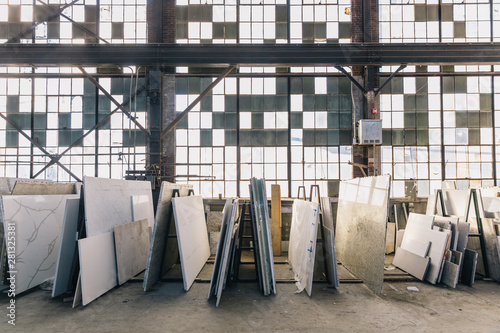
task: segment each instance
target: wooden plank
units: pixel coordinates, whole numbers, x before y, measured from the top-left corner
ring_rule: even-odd
[[[393,265],[405,271],[420,280],[424,280],[429,266],[430,261],[430,257],[423,257],[413,253],[401,248],[397,248],[395,256],[393,260]]]
[[[280,185],[274,184],[271,187],[271,231],[273,254],[276,256],[281,256],[282,252],[281,244],[282,236],[282,223],[281,200],[281,194]]]

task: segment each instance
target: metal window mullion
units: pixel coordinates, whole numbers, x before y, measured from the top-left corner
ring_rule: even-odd
[[[99,160],[98,155],[98,151],[99,143],[98,145],[99,135],[99,129],[98,127],[95,131],[95,139],[94,154],[95,158],[94,165],[94,175],[95,177],[99,176],[98,171],[98,162]],[[99,91],[97,87],[94,87],[95,93],[95,123],[96,125],[99,121]],[[99,80],[99,78],[96,79]],[[89,79],[84,79],[87,80]]]
[[[237,193],[237,197],[240,197],[241,192],[240,188],[241,178],[241,160],[240,133],[240,79],[238,76],[236,79],[236,90],[237,88],[236,97],[237,97],[236,102],[236,115],[237,119],[236,130],[237,157],[237,190],[236,188]],[[239,34],[238,37],[239,39]]]
[[[291,174],[292,167],[291,162],[292,158],[291,149],[291,79],[289,76],[287,79],[287,90],[288,106],[287,110],[288,116],[288,131],[287,154],[287,170],[288,192],[288,197],[292,197],[291,190],[292,185]],[[287,1],[289,4],[289,0]],[[290,69],[287,70],[290,71]]]
[[[492,165],[493,163],[492,171],[492,175],[494,183],[494,186],[497,186],[497,182],[496,157],[496,134],[495,125],[496,127],[495,120],[495,91],[494,76],[492,76],[491,79],[491,107],[492,129],[492,137],[493,141],[492,148]]]
[[[444,77],[440,76],[440,117],[441,139],[441,174],[442,172],[441,178],[443,182],[446,179],[445,174],[446,169],[444,140],[444,124],[443,120],[444,120],[443,98],[443,78]]]

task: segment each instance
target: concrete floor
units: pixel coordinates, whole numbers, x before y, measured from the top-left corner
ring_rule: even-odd
[[[39,289],[17,298],[17,317],[15,328],[7,324],[6,316],[2,315],[0,321],[0,332],[151,332],[155,331],[170,332],[237,332],[242,331],[257,332],[283,331],[322,332],[372,332],[376,331],[421,332],[500,332],[500,284],[489,281],[477,281],[473,289],[460,285],[454,289],[417,282],[385,282],[383,295],[375,295],[362,284],[342,283],[338,291],[330,289],[323,283],[314,284],[312,299],[304,293],[297,294],[295,285],[289,283],[277,284],[278,295],[267,297],[261,296],[256,283],[241,283],[228,287],[223,295],[219,308],[215,308],[214,301],[207,301],[208,283],[195,283],[189,292],[183,292],[182,282],[158,283],[152,292],[144,293],[141,283],[129,282],[107,293],[87,306],[71,309],[71,303],[63,303],[61,299],[50,300],[50,292]],[[7,297],[2,293],[0,300],[0,313],[6,313]],[[416,293],[407,291],[406,286],[416,286],[420,291]]]

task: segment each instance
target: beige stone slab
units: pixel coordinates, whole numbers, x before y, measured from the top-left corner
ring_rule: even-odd
[[[420,280],[424,280],[429,266],[430,261],[430,257],[423,257],[413,253],[401,248],[396,249],[396,253],[393,261],[393,265],[403,270],[412,275]]]
[[[338,259],[348,270],[363,281],[374,293],[381,293],[383,284],[386,229],[388,217],[389,191],[391,177],[386,175],[374,177],[358,178],[340,182],[336,230],[336,242]]]
[[[396,224],[392,222],[388,222],[387,226],[386,243],[386,248],[385,253],[388,254],[393,253],[395,250],[395,234]]]
[[[114,237],[118,276],[118,283],[121,285],[141,272],[146,268],[147,259],[149,247],[149,229],[147,219],[141,219],[143,220],[136,221],[126,224],[115,226],[114,231]]]
[[[21,181],[19,179],[16,183],[12,191],[12,195],[57,195],[72,194],[76,194],[76,183],[40,183]]]
[[[117,285],[117,278],[116,261],[113,232],[108,232],[95,236],[78,240],[80,266],[82,297],[82,304],[85,306]]]

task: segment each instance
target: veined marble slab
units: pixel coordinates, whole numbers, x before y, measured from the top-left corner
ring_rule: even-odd
[[[99,235],[78,240],[81,279],[82,303],[85,306],[117,285],[117,277],[116,260],[114,243],[113,232],[108,232]]]
[[[118,282],[121,285],[141,272],[146,268],[147,259],[149,247],[149,232],[148,221],[145,219],[140,220],[114,227],[114,237],[118,276]]]
[[[305,289],[310,297],[312,293],[312,287],[316,248],[317,235],[319,219],[319,204],[302,200],[294,199],[292,219],[290,230],[288,256],[288,260],[295,275],[296,285],[300,292]]]
[[[147,220],[148,227],[152,230],[154,226],[154,221],[155,217],[154,214],[152,193],[150,190],[149,194],[135,195],[131,195],[132,211],[132,221],[137,221],[145,219]]]
[[[168,234],[175,234],[175,224],[173,220],[172,206],[171,202],[173,190],[177,189],[182,197],[188,195],[190,189],[192,189],[192,185],[175,184],[163,181],[161,185],[155,219],[148,256],[143,285],[144,291],[148,291],[160,278],[160,277],[174,265],[178,255],[178,245],[176,240],[172,238],[168,242]]]
[[[85,216],[87,237],[93,237],[108,232],[112,232],[115,226],[127,223],[133,222],[131,199],[133,195],[140,196],[144,195],[147,196],[152,196],[151,183],[147,181],[136,181],[89,177],[84,177],[83,183],[84,191]]]
[[[388,219],[389,191],[391,179],[389,175],[371,177],[357,178],[340,182],[339,193],[339,201],[337,214],[336,235],[337,256],[342,264],[353,274],[363,280],[370,290],[376,293],[381,293],[383,284],[386,230],[386,224]]]
[[[339,282],[338,267],[337,263],[335,241],[334,228],[333,217],[331,209],[331,202],[329,197],[323,197],[321,202],[323,221],[323,231],[325,239],[323,241],[325,246],[326,254],[327,272],[327,277],[333,287],[338,288],[339,286]]]
[[[54,281],[54,285],[52,291],[52,297],[58,296],[71,289],[72,268],[77,252],[77,233],[79,213],[80,203],[80,199],[67,199],[61,236],[61,244],[59,250],[57,261]]]
[[[49,278],[54,276],[60,244],[60,238],[67,199],[79,197],[75,195],[39,195],[32,196],[24,195],[22,196],[1,196],[1,212],[4,225],[4,230],[8,230],[7,226],[13,223],[16,227],[16,245],[14,254],[16,259],[16,295],[40,284]]]
[[[183,276],[184,288],[187,292],[210,256],[210,252],[203,201],[201,196],[189,196],[185,197],[172,198],[172,203],[175,220],[181,265]]]

